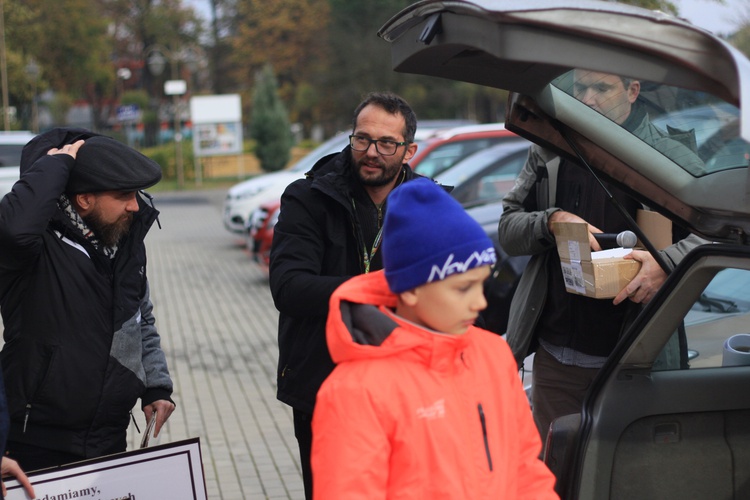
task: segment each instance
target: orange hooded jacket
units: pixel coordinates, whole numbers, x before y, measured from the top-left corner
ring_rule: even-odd
[[[353,277],[338,288],[331,298],[326,337],[332,358],[337,366],[319,390],[313,418],[313,445],[312,450],[313,492],[315,500],[394,499],[494,499],[556,499],[553,475],[539,458],[541,443],[510,349],[501,337],[473,326],[461,336],[436,333],[405,321],[390,312],[397,305],[397,296],[389,291],[383,271]]]

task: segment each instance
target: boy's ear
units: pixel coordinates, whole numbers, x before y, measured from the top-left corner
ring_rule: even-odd
[[[401,301],[405,306],[414,307],[418,302],[419,296],[418,289],[413,289],[408,291],[402,292],[398,295]]]

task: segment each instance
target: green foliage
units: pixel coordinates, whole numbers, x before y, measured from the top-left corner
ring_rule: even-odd
[[[329,19],[329,0],[242,0],[237,2],[233,22],[235,33],[231,40],[232,52],[230,56],[233,64],[231,75],[237,82],[252,81],[255,74],[268,64],[274,67],[278,83],[279,93],[286,102],[292,102],[297,91],[297,86],[304,82],[314,81],[316,72],[327,66],[326,48],[325,28]]]
[[[271,66],[267,65],[257,74],[255,89],[253,96],[253,108],[250,129],[251,135],[257,142],[255,153],[259,160],[264,171],[274,171],[282,169],[289,162],[292,138],[286,109],[278,95],[277,82]]]
[[[621,3],[628,4],[652,10],[659,10],[663,12],[675,15],[678,13],[678,8],[674,3],[668,0],[617,0]]]
[[[86,97],[91,101],[95,101],[94,90],[97,86],[111,86],[114,82],[114,73],[110,68],[111,40],[107,32],[107,20],[101,16],[101,12],[97,0],[30,0],[30,4],[38,6],[36,21],[43,25],[44,29],[40,31],[40,50],[37,56],[43,66],[49,69],[45,74],[51,86],[57,90],[65,91],[75,97]]]
[[[122,94],[121,101],[122,105],[134,105],[138,106],[142,110],[147,109],[149,104],[149,97],[147,93],[143,90],[130,90],[132,91],[127,91]]]
[[[246,120],[253,119],[253,134],[260,133],[255,127],[284,130],[280,141],[259,140],[255,149],[263,156],[263,169],[278,169],[289,155],[288,121],[302,124],[307,136],[314,126],[322,125],[327,135],[349,128],[352,110],[367,92],[386,89],[404,95],[420,118],[470,118],[482,122],[503,121],[506,93],[496,89],[429,77],[393,72],[391,65],[391,46],[375,34],[392,15],[413,4],[416,0],[209,0],[215,18],[208,40],[204,22],[186,0],[5,0],[6,48],[10,104],[27,114],[36,87],[37,96],[48,90],[61,97],[47,104],[60,125],[73,100],[84,99],[92,105],[95,120],[109,116],[105,107],[121,98],[124,104],[137,104],[143,111],[147,143],[154,143],[159,121],[157,103],[163,99],[163,81],[173,77],[171,70],[187,81],[191,95],[216,91],[242,94]],[[186,47],[201,48],[203,69],[209,59],[213,73],[211,79],[199,69],[188,71],[184,60],[155,77],[144,66],[145,53],[158,46],[179,59]],[[270,64],[276,79],[274,94],[279,103],[259,112],[253,109],[262,79],[255,81],[255,75]],[[625,3],[676,14],[679,0],[620,0]],[[729,40],[750,55],[750,36],[747,15],[736,22],[741,29]],[[132,78],[117,85],[116,71],[124,66],[132,71]],[[25,69],[32,56],[41,66],[36,80]],[[704,0],[708,7],[723,0]],[[269,112],[271,119],[260,118]]]
[[[159,164],[162,169],[163,180],[169,181],[177,179],[176,154],[175,142],[169,142],[158,146],[144,148],[141,152]],[[183,163],[183,170],[185,179],[189,181],[195,179],[195,160],[191,141],[182,141],[181,144]]]
[[[61,125],[65,124],[65,118],[69,110],[73,103],[73,99],[66,93],[62,92],[57,92],[52,101],[48,103],[49,110],[52,115],[54,122]]]

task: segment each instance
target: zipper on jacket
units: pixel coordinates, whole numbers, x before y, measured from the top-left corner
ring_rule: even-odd
[[[493,469],[491,456],[489,446],[485,416],[481,402],[478,407],[479,416],[482,428],[483,437],[487,459],[488,460],[489,470],[492,471]]]
[[[25,434],[31,408],[31,404],[27,402],[26,407],[26,411],[24,419],[23,432],[21,432]]]

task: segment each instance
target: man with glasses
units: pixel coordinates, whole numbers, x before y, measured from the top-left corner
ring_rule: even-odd
[[[372,93],[355,109],[350,143],[342,152],[327,156],[318,161],[305,178],[292,183],[283,194],[270,257],[270,287],[279,315],[278,399],[293,407],[295,434],[299,444],[306,499],[312,499],[312,476],[310,466],[312,435],[311,423],[317,390],[334,367],[326,345],[325,328],[330,296],[336,288],[350,277],[383,268],[380,249],[382,224],[386,208],[386,196],[398,185],[415,177],[408,163],[418,149],[414,141],[416,117],[409,105],[400,97],[390,93]]]

